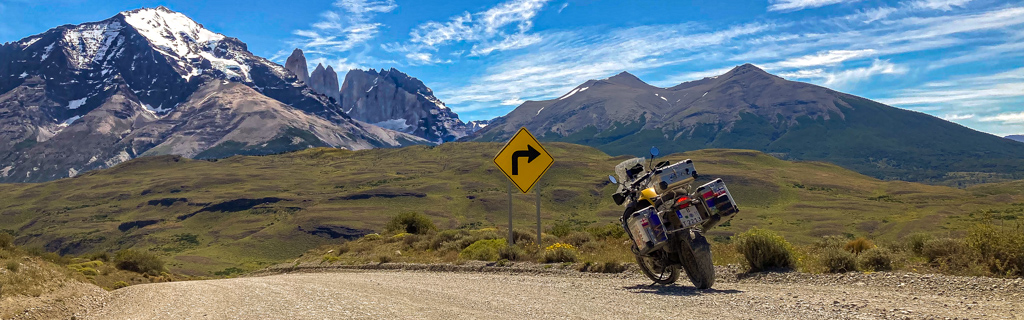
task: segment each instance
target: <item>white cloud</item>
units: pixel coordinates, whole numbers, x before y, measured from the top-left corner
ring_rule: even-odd
[[[949,11],[953,9],[953,7],[965,7],[967,3],[971,2],[973,0],[920,0],[918,1],[914,1],[910,3],[910,6],[915,8],[922,9],[940,10],[945,11]]]
[[[916,88],[901,90],[897,96],[892,98],[880,99],[884,103],[903,106],[938,104],[956,104],[962,107],[991,106],[1007,100],[1024,97],[1024,67],[990,75],[978,75],[958,77],[943,81],[925,83]]]
[[[315,57],[307,60],[308,67],[313,68],[318,64],[322,64],[326,67],[327,66],[332,66],[335,71],[339,74],[339,77],[344,77],[346,72],[353,69],[363,69],[367,67],[358,64],[350,62],[347,58],[329,59],[324,57]]]
[[[769,4],[768,11],[795,11],[810,8],[814,8],[846,2],[855,2],[860,0],[769,0]]]
[[[470,56],[484,56],[496,51],[517,49],[538,43],[541,39],[539,35],[526,33],[532,28],[533,20],[539,12],[550,0],[511,0],[481,12],[471,13],[467,12],[452,17],[446,22],[430,21],[419,25],[411,31],[409,41],[403,44],[392,43],[381,46],[385,51],[402,52],[416,56],[425,51],[435,51],[441,46],[458,42],[474,43]]]
[[[519,34],[513,34],[495,43],[483,43],[475,45],[472,47],[470,56],[485,56],[495,51],[502,51],[523,48],[541,41],[541,37],[537,35]]]
[[[884,19],[897,12],[897,8],[890,7],[886,7],[868,8],[870,9],[860,10],[856,13],[843,17],[845,20],[865,23],[870,23]]]
[[[973,114],[947,114],[940,117],[943,119],[949,121],[953,121],[970,119],[975,117],[977,115]]]
[[[315,51],[343,52],[351,50],[355,47],[363,44],[375,37],[382,24],[371,22],[372,18],[379,13],[385,13],[393,11],[397,6],[393,0],[374,1],[370,0],[338,0],[332,5],[339,10],[332,10],[321,13],[321,19],[311,25],[313,29],[297,30],[293,31],[293,34],[300,37],[294,44]]]
[[[688,72],[668,77],[663,80],[652,82],[652,84],[665,87],[671,87],[682,83],[701,79],[721,75],[731,70],[734,66],[719,68],[701,71]]]
[[[569,6],[569,3],[567,2],[561,5],[557,12],[557,13],[561,14],[560,13]]]
[[[840,87],[859,82],[877,75],[900,75],[904,74],[908,71],[907,67],[894,64],[886,60],[875,60],[870,66],[850,69],[827,75],[825,83],[827,86]]]
[[[1004,124],[1017,124],[1024,123],[1024,112],[1019,112],[1015,113],[1006,113],[1000,114],[993,116],[980,118],[979,121],[988,122],[1001,122]]]
[[[643,26],[602,32],[587,30],[546,33],[541,42],[534,45],[529,51],[500,60],[486,68],[483,75],[471,80],[470,85],[454,88],[438,88],[439,95],[452,105],[464,104],[453,109],[458,112],[500,107],[499,101],[553,97],[563,94],[577,85],[590,79],[604,78],[626,70],[634,73],[693,60],[705,50],[727,43],[738,37],[747,37],[771,29],[770,25],[753,23],[710,32],[694,32],[703,28],[692,24]]]
[[[510,98],[512,99],[503,100],[500,104],[500,105],[507,106],[517,106],[525,102],[524,100],[517,98]]]
[[[792,58],[779,62],[770,65],[769,68],[781,67],[784,68],[801,68],[815,66],[832,66],[848,60],[861,58],[871,56],[875,54],[877,50],[871,49],[865,49],[861,50],[830,50],[810,55]]]
[[[795,79],[810,79],[819,80],[821,84],[835,89],[849,86],[863,81],[878,75],[899,75],[904,74],[908,71],[907,67],[895,64],[887,60],[874,60],[870,66],[848,69],[832,72],[825,71],[824,69],[805,69],[788,72],[779,73],[780,77]]]

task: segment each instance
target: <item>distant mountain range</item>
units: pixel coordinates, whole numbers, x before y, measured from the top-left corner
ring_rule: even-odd
[[[544,140],[571,142],[596,147],[612,155],[645,155],[651,146],[657,146],[665,153],[708,148],[732,148],[760,150],[784,159],[826,161],[878,178],[943,183],[962,185],[988,180],[1024,178],[1024,144],[983,133],[926,114],[891,107],[874,101],[810,84],[785,80],[746,63],[720,75],[665,88],[653,87],[627,72],[605,79],[587,81],[557,99],[525,102],[507,115],[491,120],[489,125],[466,139],[478,141],[503,141],[524,126]]]
[[[1009,135],[1004,138],[1020,142],[1024,142],[1024,135]]]
[[[465,135],[467,129],[454,113],[430,112],[443,106],[420,81],[407,77],[403,81],[419,84],[410,95],[418,95],[427,108],[416,114],[415,106],[406,105],[404,114],[420,116],[393,130],[367,123],[378,119],[364,112],[355,120],[343,110],[337,77],[332,68],[319,66],[310,76],[305,73],[305,58],[301,56],[302,72],[295,72],[251,53],[242,41],[210,31],[186,16],[163,7],[125,11],[103,21],[56,27],[40,34],[0,46],[0,166],[0,182],[35,182],[71,177],[88,170],[109,167],[138,156],[172,154],[198,158],[215,158],[241,154],[269,154],[321,146],[356,149],[439,143]],[[392,102],[382,97],[379,102],[384,106]]]

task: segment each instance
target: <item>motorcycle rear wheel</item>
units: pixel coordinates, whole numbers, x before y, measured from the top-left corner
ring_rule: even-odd
[[[712,287],[715,281],[715,272],[712,260],[711,246],[703,235],[694,230],[692,240],[684,235],[680,247],[679,253],[682,266],[692,284],[699,289],[707,289]]]
[[[643,274],[649,278],[657,284],[665,285],[675,283],[678,278],[680,273],[678,265],[665,265],[657,260],[656,258],[637,255],[636,256],[637,263]]]

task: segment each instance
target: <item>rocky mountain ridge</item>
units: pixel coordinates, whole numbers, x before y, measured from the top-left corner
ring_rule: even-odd
[[[414,135],[435,143],[441,143],[461,138],[478,129],[469,127],[459,119],[457,114],[450,109],[439,99],[433,95],[433,91],[421,81],[394,68],[379,71],[375,69],[363,70],[354,69],[347,72],[344,80],[339,89],[337,75],[332,66],[318,64],[312,73],[307,84],[315,91],[339,102],[345,113],[355,119],[389,129]],[[306,59],[301,49],[296,48],[286,61],[287,69],[301,78],[301,74],[307,71]]]
[[[104,21],[56,27],[40,34],[0,46],[0,123],[4,129],[0,134],[0,182],[35,182],[74,176],[87,170],[112,166],[140,155],[191,150],[180,154],[197,155],[215,147],[219,155],[266,153],[258,146],[273,145],[272,141],[291,141],[265,152],[278,152],[322,145],[350,149],[389,147],[428,142],[417,137],[380,128],[353,120],[342,111],[337,101],[316,93],[285,68],[249,52],[244,42],[208,30],[186,16],[163,7],[122,12]],[[217,90],[239,89],[231,83],[245,86],[249,96],[243,108],[216,108],[219,112],[193,112],[177,109],[228,94]],[[180,124],[202,122],[222,128],[201,128],[166,124],[172,120]],[[197,117],[216,116],[212,119],[190,118]]]
[[[587,81],[557,99],[525,102],[506,115],[492,120],[487,126],[465,139],[480,141],[505,141],[521,127],[527,127],[542,140],[572,142],[596,147],[612,155],[645,155],[649,146],[656,145],[666,153],[709,148],[757,149],[784,159],[826,161],[878,178],[941,183],[960,186],[982,182],[1024,178],[1024,144],[983,133],[922,113],[895,108],[863,98],[806,83],[790,81],[768,73],[751,64],[744,64],[718,76],[687,82],[668,88],[655,87],[626,72],[604,79]]]

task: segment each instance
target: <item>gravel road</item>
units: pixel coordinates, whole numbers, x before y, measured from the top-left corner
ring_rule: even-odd
[[[711,290],[696,290],[684,279],[679,285],[657,286],[632,273],[612,275],[571,272],[562,274],[367,270],[337,270],[329,272],[283,274],[256,277],[137,285],[115,291],[102,307],[85,314],[85,319],[339,319],[362,318],[565,318],[596,319],[602,318],[765,319],[900,319],[991,318],[1024,319],[1024,283],[1020,280],[956,277],[902,273],[815,275],[797,273],[763,274],[739,277],[720,267],[720,280]]]

